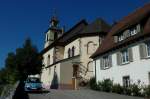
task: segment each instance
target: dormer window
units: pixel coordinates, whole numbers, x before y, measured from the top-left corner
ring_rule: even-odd
[[[120,34],[115,36],[114,37],[114,41],[117,42],[115,43],[120,42],[128,38],[129,37],[133,36],[140,32],[141,32],[141,27],[139,23],[137,26],[136,24],[133,28],[127,29]]]
[[[124,35],[122,34],[118,36],[118,41],[120,41],[124,40]]]
[[[130,31],[131,36],[133,36],[133,35],[137,34],[137,32],[136,28],[132,28]]]

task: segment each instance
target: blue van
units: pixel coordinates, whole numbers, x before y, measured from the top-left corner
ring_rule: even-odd
[[[26,81],[25,82],[25,88],[24,86],[25,91],[38,91],[42,90],[42,84],[39,78],[35,77],[28,77]]]

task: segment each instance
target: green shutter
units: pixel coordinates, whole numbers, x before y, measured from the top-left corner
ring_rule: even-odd
[[[117,43],[118,41],[118,36],[114,36],[114,42]]]
[[[117,52],[117,65],[121,65],[122,61],[121,63],[121,53],[119,52]]]
[[[141,32],[141,27],[139,23],[137,26],[137,33]]]
[[[103,70],[104,68],[104,61],[102,57],[100,60],[100,69]]]
[[[112,67],[112,55],[109,55],[109,67]]]
[[[146,50],[146,46],[143,42],[142,45],[141,43],[139,47],[140,53],[140,58],[142,59],[146,58],[147,55]]]
[[[129,61],[132,62],[133,62],[133,53],[132,48],[130,48],[128,49],[129,57]]]

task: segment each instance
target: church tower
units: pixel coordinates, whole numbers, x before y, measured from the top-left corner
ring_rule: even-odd
[[[62,34],[62,30],[58,28],[58,25],[59,21],[56,16],[53,16],[50,21],[49,29],[47,30],[45,38],[45,44],[44,48],[48,47],[51,43],[52,43]]]

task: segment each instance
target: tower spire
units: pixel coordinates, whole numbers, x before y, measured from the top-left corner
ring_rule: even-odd
[[[59,22],[59,21],[56,14],[56,9],[53,10],[53,15],[52,15],[50,23],[50,27],[55,27],[56,28]]]

